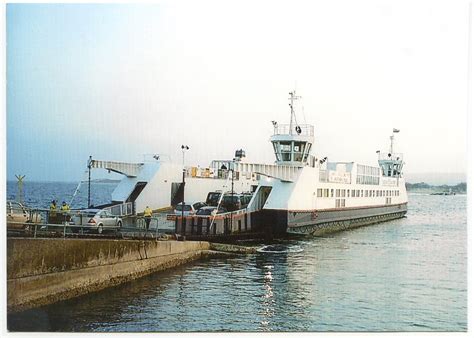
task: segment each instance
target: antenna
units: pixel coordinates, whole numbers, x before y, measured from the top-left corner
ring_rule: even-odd
[[[392,133],[392,135],[390,137],[390,142],[391,140],[390,147],[390,154],[393,154],[393,147],[394,139],[395,135],[393,134],[400,132],[400,130],[395,128],[393,128]]]
[[[290,105],[289,103],[291,113],[290,124],[290,135],[293,135],[293,121],[294,119],[296,125],[297,123],[294,110],[294,101],[299,99],[302,97],[300,96],[296,96],[296,90],[293,91],[289,93],[290,97],[289,99],[290,101]]]

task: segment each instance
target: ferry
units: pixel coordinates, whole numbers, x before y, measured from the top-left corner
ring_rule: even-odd
[[[205,201],[209,192],[252,193],[252,198],[244,209],[207,217],[175,217],[176,231],[183,234],[216,235],[226,235],[245,232],[252,233],[269,233],[274,237],[293,235],[317,235],[404,217],[407,212],[407,195],[403,173],[403,154],[394,152],[394,139],[399,130],[394,128],[390,139],[390,146],[387,152],[378,152],[378,166],[374,166],[352,162],[330,162],[327,157],[313,156],[314,126],[309,124],[298,124],[294,107],[295,101],[301,99],[294,91],[289,92],[290,124],[282,124],[272,121],[274,129],[270,139],[275,157],[275,164],[249,163],[243,150],[236,151],[234,159],[225,160],[213,160],[208,168],[188,167],[161,160],[158,154],[141,163],[130,163],[89,160],[88,168],[102,168],[125,175],[112,194],[112,205],[108,207],[114,215],[124,216],[138,214],[148,206],[155,210],[170,208],[182,201],[190,202]]]
[[[378,167],[352,162],[331,162],[326,158],[316,157],[311,154],[314,142],[314,125],[297,125],[294,107],[295,100],[300,99],[294,91],[289,93],[291,119],[289,124],[281,125],[274,121],[274,132],[270,139],[276,159],[274,168],[267,168],[266,172],[255,170],[260,174],[265,175],[267,179],[261,179],[247,211],[253,214],[252,221],[265,226],[276,234],[317,235],[404,217],[407,212],[407,195],[403,173],[403,154],[394,152],[394,139],[399,130],[394,128],[390,139],[390,149],[386,152],[378,152]]]

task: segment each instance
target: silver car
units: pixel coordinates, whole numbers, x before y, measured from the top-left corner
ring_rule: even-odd
[[[80,226],[84,226],[83,229],[88,230],[92,230],[98,233],[98,234],[102,234],[104,230],[119,230],[122,226],[122,220],[120,217],[112,215],[109,210],[93,209],[85,209],[77,212],[73,217],[73,223],[72,232],[78,232]]]
[[[196,202],[191,204],[185,202],[183,206],[183,201],[176,206],[176,207],[174,211],[175,215],[178,216],[184,215],[185,216],[191,216],[195,214],[199,209],[206,206],[206,204],[202,202]]]

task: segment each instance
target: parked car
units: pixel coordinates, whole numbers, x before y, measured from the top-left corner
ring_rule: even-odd
[[[122,227],[122,220],[120,217],[112,215],[109,210],[95,209],[86,209],[79,211],[73,215],[71,224],[75,225],[71,228],[73,232],[79,232],[79,226],[84,226],[83,229],[86,230],[92,230],[100,234],[106,230],[111,229],[116,231]]]
[[[223,192],[216,191],[214,192],[209,192],[206,199],[206,204],[209,206],[217,206],[218,204],[218,202],[222,193]]]
[[[188,203],[184,202],[184,206],[183,207],[183,203],[179,203],[176,207],[174,211],[175,215],[179,216],[183,215],[185,216],[189,216],[194,215],[197,211],[206,206],[206,204],[202,202]]]
[[[229,211],[233,211],[242,209],[247,207],[253,195],[249,194],[225,194],[222,200],[222,206],[228,210]]]
[[[227,211],[225,208],[221,207],[219,207],[218,211],[216,206],[205,206],[207,207],[203,207],[196,212],[196,215],[199,216],[207,216],[214,215],[214,213],[219,214],[227,212]]]
[[[7,225],[7,229],[16,230],[27,230],[31,227],[29,223],[41,223],[42,218],[40,213],[34,211],[20,203],[15,201],[7,201],[6,206]]]
[[[223,198],[222,196],[221,205],[228,211],[233,211],[245,208],[249,203],[252,197],[252,193],[241,193],[243,194],[235,193],[233,194],[229,192],[225,192]],[[212,206],[217,206],[221,197],[222,192],[218,191],[213,192],[209,192],[206,201],[207,205]]]
[[[197,202],[193,204],[193,207],[195,210],[196,211],[200,210],[201,208],[207,206],[207,204],[203,202]]]

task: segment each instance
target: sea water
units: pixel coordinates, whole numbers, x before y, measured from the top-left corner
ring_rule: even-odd
[[[254,244],[259,249],[256,254],[224,258],[203,259],[169,270],[152,274],[116,287],[8,316],[8,329],[12,331],[86,331],[90,332],[209,331],[467,331],[467,224],[465,195],[448,196],[410,195],[408,215],[404,218],[319,237],[281,241],[270,245]],[[45,206],[53,196],[72,194],[78,184],[54,184],[54,194],[51,185],[38,183],[35,189],[27,192],[27,198]],[[102,198],[93,197],[97,201],[108,198],[113,186],[97,188]],[[8,196],[13,197],[14,185],[9,186]]]

